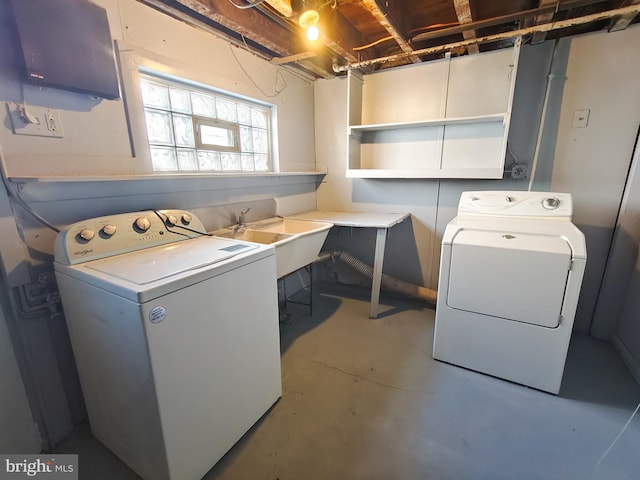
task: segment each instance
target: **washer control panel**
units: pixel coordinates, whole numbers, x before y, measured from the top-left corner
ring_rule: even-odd
[[[145,211],[113,215],[89,219],[71,225],[57,236],[54,249],[55,261],[63,264],[70,265],[174,242],[207,235],[205,228],[199,219],[190,212],[179,210],[150,210]]]
[[[458,214],[503,216],[514,217],[543,217],[557,219],[570,220],[572,215],[572,199],[569,193],[545,192],[514,191],[476,191],[472,192],[462,192],[458,208]]]

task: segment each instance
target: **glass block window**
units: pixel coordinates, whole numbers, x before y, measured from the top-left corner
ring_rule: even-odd
[[[233,173],[272,172],[271,143],[271,107],[264,104],[179,82],[141,73],[140,83],[147,133],[153,170],[159,172],[229,172]]]

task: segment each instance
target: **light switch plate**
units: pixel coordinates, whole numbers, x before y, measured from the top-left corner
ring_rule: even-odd
[[[588,122],[590,111],[589,109],[583,109],[574,111],[572,126],[574,128],[585,128],[588,126]]]
[[[8,101],[6,105],[8,110],[14,134],[19,135],[26,135],[48,137],[63,138],[63,133],[59,110],[38,106],[26,106]]]

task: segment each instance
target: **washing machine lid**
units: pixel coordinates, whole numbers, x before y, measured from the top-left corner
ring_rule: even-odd
[[[106,258],[87,263],[86,268],[110,277],[138,285],[145,285],[210,266],[259,247],[248,243],[233,242],[210,237],[198,239],[181,241],[170,244]]]
[[[454,237],[451,248],[449,282],[446,300],[448,307],[554,329],[559,325],[566,286],[571,265],[572,251],[566,239],[559,235],[503,231],[461,230]]]

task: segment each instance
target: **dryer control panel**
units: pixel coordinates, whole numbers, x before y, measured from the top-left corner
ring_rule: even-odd
[[[85,220],[71,225],[57,236],[54,248],[55,261],[67,265],[75,264],[184,240],[208,235],[201,221],[190,212],[182,210],[151,210],[105,216]]]
[[[485,215],[522,218],[540,218],[570,221],[572,214],[572,199],[570,193],[517,191],[468,191],[461,194],[458,210],[458,215]]]

